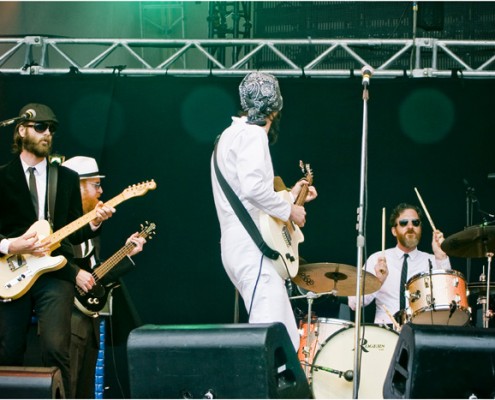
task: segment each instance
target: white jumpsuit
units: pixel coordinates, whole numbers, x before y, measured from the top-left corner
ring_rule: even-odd
[[[250,310],[249,323],[260,323],[281,322],[285,325],[295,349],[299,348],[299,333],[284,281],[277,273],[271,260],[264,257],[236,215],[218,182],[212,163],[211,174],[214,199],[221,230],[221,254],[224,267],[229,277],[243,298],[246,309]],[[245,117],[233,117],[233,122],[223,133],[217,145],[217,161],[221,172],[250,214],[258,228],[260,211],[285,221],[289,220],[291,205],[280,197],[273,189],[274,173],[269,149],[268,136],[263,127],[247,124]],[[256,282],[261,268],[261,277]]]

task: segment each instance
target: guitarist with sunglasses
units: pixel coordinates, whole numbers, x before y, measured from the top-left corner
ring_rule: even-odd
[[[70,361],[69,356],[71,316],[75,283],[86,292],[95,283],[91,275],[77,267],[73,262],[72,244],[77,244],[97,235],[102,222],[112,216],[116,209],[98,203],[95,210],[95,218],[60,242],[60,247],[56,247],[57,243],[41,241],[51,233],[44,235],[29,228],[38,224],[49,227],[54,231],[60,230],[83,215],[78,175],[66,167],[50,165],[48,158],[51,153],[54,134],[58,127],[58,119],[50,107],[37,103],[31,103],[21,108],[14,133],[13,153],[17,155],[7,164],[0,167],[0,255],[2,259],[2,269],[9,270],[24,268],[26,261],[39,263],[52,258],[61,260],[56,269],[40,274],[20,298],[0,298],[0,366],[22,366],[28,333],[33,310],[38,318],[38,328],[43,365],[47,367],[58,367],[61,373],[66,398],[73,397],[70,388]]]
[[[74,398],[95,398],[95,372],[100,342],[100,320],[97,313],[90,310],[84,309],[84,304],[80,303],[73,307],[72,318],[71,359],[71,377],[72,393]],[[76,156],[65,161],[62,165],[73,170],[78,173],[80,181],[80,188],[84,213],[90,212],[99,201],[103,191],[101,179],[106,177],[100,173],[96,160],[90,157]],[[119,278],[131,270],[135,265],[131,257],[141,252],[146,240],[136,232],[127,239],[127,243],[133,243],[133,247],[129,254],[122,259],[100,282],[106,294],[97,309],[101,310],[110,297],[112,288],[120,284]],[[74,246],[75,262],[83,269],[89,273],[100,264],[100,238],[96,237]],[[101,296],[91,298],[99,300]]]

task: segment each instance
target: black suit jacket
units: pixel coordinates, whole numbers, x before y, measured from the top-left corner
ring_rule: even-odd
[[[19,155],[9,163],[0,167],[0,239],[17,237],[25,233],[32,224],[36,222],[37,218],[36,212],[32,203],[28,186]],[[63,166],[58,166],[58,174],[57,189],[53,219],[53,230],[57,231],[83,215],[79,181],[79,177],[77,173]],[[64,267],[57,271],[49,272],[52,276],[74,282],[79,268],[72,261],[73,253],[71,244],[78,244],[99,234],[98,230],[93,232],[88,223],[87,224],[61,242],[61,246],[52,253],[52,255],[64,255],[69,262]]]

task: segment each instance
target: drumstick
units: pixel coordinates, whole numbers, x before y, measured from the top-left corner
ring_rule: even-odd
[[[428,219],[433,230],[434,231],[436,231],[436,228],[432,220],[424,203],[416,187],[414,189],[416,193],[424,211]]]
[[[382,210],[382,254],[384,257],[385,245],[385,223],[386,215],[385,217],[386,211],[385,207],[383,207]]]
[[[389,311],[384,305],[381,305],[382,308],[385,312],[392,322],[396,330],[399,331],[401,330],[401,327]]]

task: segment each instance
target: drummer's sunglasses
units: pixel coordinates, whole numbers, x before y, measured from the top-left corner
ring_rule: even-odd
[[[409,219],[402,219],[398,221],[398,223],[401,227],[405,227],[408,225],[409,221],[412,223],[414,227],[417,227],[421,225],[421,220],[419,219],[407,220]]]

